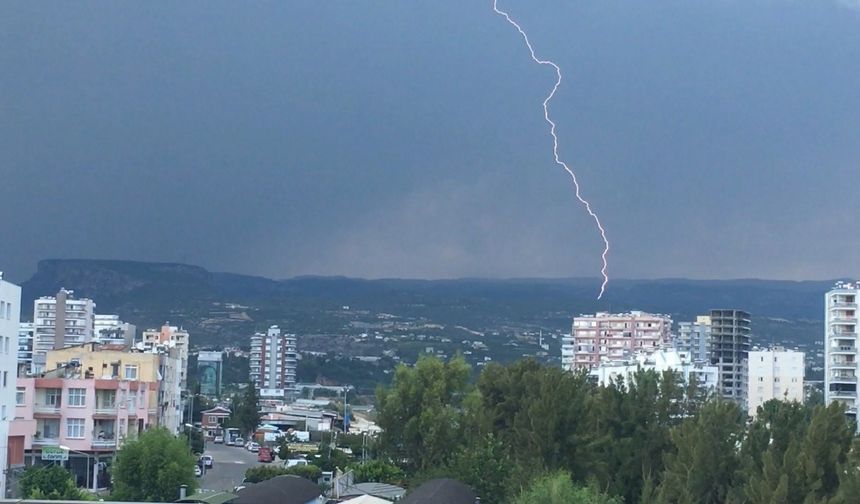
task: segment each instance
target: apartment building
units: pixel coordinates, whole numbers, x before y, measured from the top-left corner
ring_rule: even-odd
[[[12,423],[12,435],[22,440],[15,456],[21,459],[41,457],[44,449],[68,451],[69,465],[79,486],[104,486],[105,477],[98,474],[99,461],[112,457],[125,440],[134,438],[145,429],[158,424],[159,419],[157,356],[113,350],[105,350],[95,343],[47,353],[49,370],[36,376],[17,378],[15,419]]]
[[[678,351],[689,353],[693,361],[704,362],[709,361],[711,322],[709,316],[698,316],[696,322],[680,322],[677,334],[674,340],[674,346]]]
[[[31,322],[21,322],[19,326],[17,346],[18,350],[17,357],[18,376],[25,376],[32,372],[33,364],[33,352],[35,332],[35,325]]]
[[[5,497],[7,481],[6,470],[11,462],[18,462],[8,458],[9,446],[10,422],[14,417],[15,391],[14,384],[17,373],[17,350],[16,345],[20,323],[21,301],[21,288],[3,279],[2,271],[0,274],[0,467],[4,471],[0,479],[0,497]]]
[[[32,372],[37,373],[45,370],[45,360],[47,351],[85,343],[92,341],[94,333],[95,303],[89,299],[75,299],[73,291],[62,289],[53,297],[40,297],[34,301],[33,321],[35,328],[35,334],[33,350],[33,363]]]
[[[184,391],[187,387],[187,368],[190,340],[190,336],[188,332],[179,327],[169,325],[169,323],[165,323],[160,329],[151,329],[147,330],[142,333],[142,341],[137,347],[147,351],[170,348],[175,348],[181,361],[180,368],[180,389]]]
[[[858,343],[858,328],[859,322],[857,304],[860,297],[860,283],[848,282],[839,282],[825,295],[825,403],[839,402],[844,405],[849,416],[853,419],[857,419],[857,409],[859,401],[857,383]]]
[[[804,398],[805,354],[799,351],[788,350],[778,346],[771,349],[754,349],[749,353],[748,390],[748,403],[750,416],[755,416],[759,406],[772,399],[803,402]]]
[[[265,334],[257,333],[251,339],[251,350],[249,359],[250,369],[250,377],[259,391],[260,397],[279,398],[290,402],[296,398],[297,340],[295,334],[282,334],[279,326],[271,326]]]
[[[653,371],[660,373],[667,371],[673,371],[688,384],[695,379],[700,389],[713,392],[719,384],[719,368],[708,363],[694,360],[690,353],[671,349],[662,349],[654,352],[649,355],[639,354],[631,358],[615,361],[605,361],[590,371],[589,375],[598,383],[605,386],[620,380],[625,383],[629,382],[633,375],[639,371]]]
[[[603,361],[616,361],[631,357],[636,354],[648,355],[658,350],[670,341],[672,322],[670,316],[633,311],[628,313],[612,314],[604,312],[576,317],[573,323],[571,334],[562,338],[562,364],[565,370],[593,370]]]
[[[711,363],[720,367],[720,391],[725,398],[736,402],[744,411],[748,411],[748,366],[749,352],[751,348],[751,323],[750,314],[742,310],[728,309],[716,309],[710,311],[711,325],[711,340],[710,353]]]
[[[132,324],[126,323],[121,320],[118,315],[95,314],[94,319],[94,332],[93,340],[103,343],[110,344],[119,344],[130,347],[135,343],[136,327]]]

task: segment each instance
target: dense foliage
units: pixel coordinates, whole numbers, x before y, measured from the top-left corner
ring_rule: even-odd
[[[856,490],[860,485],[860,463],[853,447],[853,429],[839,405],[824,406],[772,401],[764,405],[751,423],[736,404],[705,395],[696,383],[685,383],[672,373],[639,372],[627,383],[617,382],[605,387],[592,384],[584,375],[574,374],[526,360],[507,366],[492,364],[484,369],[475,385],[468,384],[469,367],[459,356],[446,363],[432,357],[421,357],[414,367],[398,366],[391,387],[378,389],[379,425],[384,429],[378,444],[380,459],[396,461],[412,485],[433,477],[454,477],[474,487],[484,503],[539,502],[585,502],[669,504],[749,503],[830,504],[856,502]]]
[[[118,452],[112,471],[114,482],[114,491],[112,498],[116,500],[133,501],[152,501],[171,502],[175,500],[181,485],[187,485],[190,491],[197,487],[197,480],[194,474],[194,468],[197,458],[190,452],[187,439],[175,436],[164,428],[146,430],[136,439],[127,441]]]
[[[282,475],[295,475],[312,481],[316,483],[322,475],[322,471],[318,466],[312,465],[294,466],[289,468],[285,468],[280,466],[267,465],[263,466],[257,466],[247,469],[245,475],[245,483],[257,483],[263,481]]]
[[[227,422],[229,426],[239,428],[243,437],[254,432],[259,425],[261,416],[259,409],[259,397],[255,386],[253,382],[249,382],[245,389],[241,394],[234,396],[231,402],[231,415]]]
[[[23,497],[29,499],[56,500],[95,500],[92,495],[77,488],[72,474],[61,466],[57,465],[49,466],[29,466],[20,477],[19,484]]]
[[[195,428],[184,427],[182,436],[189,445],[189,447],[194,454],[203,454],[205,447],[205,442],[203,433],[201,429]]]

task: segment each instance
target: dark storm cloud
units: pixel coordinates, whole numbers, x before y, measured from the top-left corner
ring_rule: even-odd
[[[600,238],[572,195],[568,178],[554,165],[539,104],[553,80],[548,70],[531,63],[519,37],[485,2],[341,2],[180,2],[113,3],[4,2],[0,12],[0,266],[21,280],[42,257],[101,257],[190,262],[216,269],[279,276],[310,273],[374,276],[597,276]],[[855,204],[860,154],[860,14],[849,1],[602,1],[502,2],[530,33],[540,55],[557,60],[566,76],[552,107],[565,157],[576,169],[612,240],[611,274],[623,276],[764,277],[803,278],[860,275],[853,251],[860,246]]]

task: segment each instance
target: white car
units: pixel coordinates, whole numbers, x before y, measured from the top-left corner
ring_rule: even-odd
[[[208,468],[212,468],[213,466],[214,460],[212,456],[210,455],[202,455],[201,460],[207,469]]]
[[[305,459],[289,459],[284,462],[284,467],[287,468],[298,466],[307,466],[309,462]]]
[[[234,440],[232,444],[234,446],[244,446],[245,442],[243,438],[239,437]]]
[[[247,445],[248,452],[249,451],[255,453],[259,452],[260,446],[257,442],[252,442]]]
[[[203,473],[203,471],[200,465],[195,465],[195,477],[201,477]]]

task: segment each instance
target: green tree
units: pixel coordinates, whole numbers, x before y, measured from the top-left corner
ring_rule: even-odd
[[[422,356],[413,368],[402,365],[397,367],[391,388],[378,388],[377,401],[379,410],[378,423],[383,430],[380,440],[381,449],[393,460],[405,460],[404,466],[411,471],[442,465],[451,453],[462,441],[462,421],[463,415],[460,405],[468,390],[469,366],[460,355],[446,363],[432,356]]]
[[[229,425],[240,429],[244,437],[255,432],[260,422],[261,417],[259,407],[259,397],[255,386],[253,382],[249,382],[242,394],[234,397],[231,404],[231,416],[228,420]]]
[[[266,465],[261,465],[247,469],[245,473],[245,480],[249,483],[258,483],[275,477],[281,475],[286,474],[286,469],[280,466]]]
[[[72,474],[61,466],[53,465],[49,466],[29,466],[20,477],[19,486],[24,497],[30,499],[57,500],[91,500],[90,494],[77,488]]]
[[[376,459],[360,464],[351,466],[356,483],[371,482],[376,482],[400,485],[403,483],[405,476],[402,470],[394,464],[382,460]]]
[[[738,405],[722,400],[714,400],[703,405],[696,417],[688,419],[671,431],[672,451],[666,455],[665,468],[662,480],[657,491],[657,502],[663,504],[725,504],[737,501],[741,479],[739,468],[740,460],[738,449],[744,435],[744,416]]]
[[[601,493],[592,487],[578,487],[574,485],[569,474],[564,471],[538,477],[513,500],[511,504],[533,504],[537,503],[546,504],[622,504],[622,499]]]
[[[112,471],[114,482],[114,497],[119,500],[144,501],[157,501],[170,502],[175,500],[180,486],[186,484],[191,491],[197,487],[197,480],[194,474],[196,459],[189,451],[187,441],[175,436],[164,428],[157,428],[142,432],[137,439],[126,442],[118,452]]]
[[[195,428],[191,428],[185,427],[182,436],[185,439],[193,453],[198,455],[203,453],[205,449],[205,442],[202,430]]]

